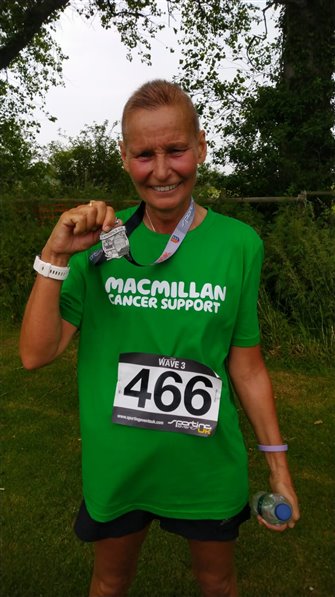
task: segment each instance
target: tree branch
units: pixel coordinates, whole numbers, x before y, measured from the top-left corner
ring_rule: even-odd
[[[8,40],[0,49],[0,70],[8,68],[10,64],[19,54],[25,47],[31,43],[35,34],[39,32],[41,28],[56,11],[63,9],[69,4],[70,0],[44,0],[38,2],[25,12],[21,26]]]
[[[269,5],[274,4],[287,5],[292,4],[300,7],[304,7],[307,6],[307,0],[275,0]]]

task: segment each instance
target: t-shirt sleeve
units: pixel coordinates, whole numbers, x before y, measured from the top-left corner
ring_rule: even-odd
[[[87,258],[86,253],[79,253],[71,257],[70,262],[70,271],[68,276],[62,286],[60,301],[60,310],[62,318],[78,328],[80,328],[82,319],[85,294],[86,291],[85,270],[87,266]]]
[[[257,242],[253,249],[251,258],[245,258],[244,272],[241,290],[237,317],[232,336],[231,344],[235,346],[246,347],[257,345],[260,341],[260,337],[258,317],[258,295],[262,265],[263,261],[264,253],[263,243],[259,237],[257,237]]]

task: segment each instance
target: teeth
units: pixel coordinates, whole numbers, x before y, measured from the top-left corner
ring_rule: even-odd
[[[159,186],[153,186],[153,189],[157,191],[162,192],[170,191],[174,189],[179,185],[177,184],[173,184],[175,185]]]

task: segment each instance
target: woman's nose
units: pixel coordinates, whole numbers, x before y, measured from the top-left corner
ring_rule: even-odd
[[[157,155],[156,155],[154,167],[154,174],[157,179],[161,181],[165,181],[167,178],[169,174],[169,162],[167,156],[161,154]]]

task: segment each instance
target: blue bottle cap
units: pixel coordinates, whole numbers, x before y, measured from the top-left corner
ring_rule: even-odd
[[[291,518],[292,514],[292,510],[290,505],[283,503],[279,504],[275,507],[275,514],[277,518],[281,521],[285,522],[289,520]]]

